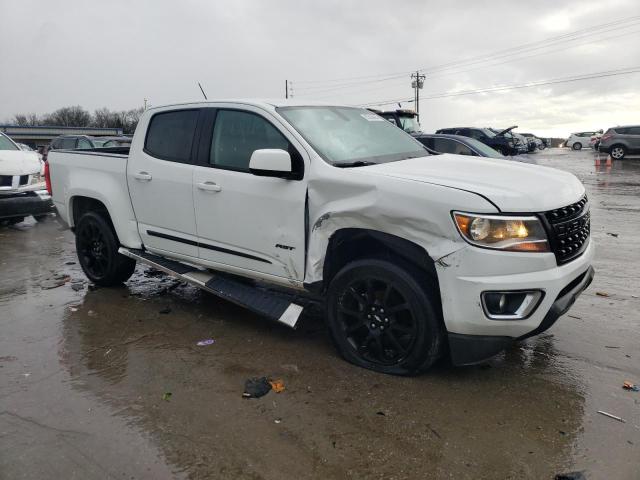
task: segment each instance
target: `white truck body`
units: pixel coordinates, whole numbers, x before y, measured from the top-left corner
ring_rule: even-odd
[[[505,348],[480,347],[481,353],[465,357],[463,345],[483,345],[486,339],[519,339],[548,327],[553,311],[562,314],[591,280],[593,247],[587,237],[580,240],[579,254],[567,261],[559,261],[559,242],[549,237],[549,251],[508,251],[477,247],[462,236],[452,216],[453,212],[470,212],[479,215],[533,216],[550,228],[541,217],[571,205],[580,205],[583,234],[588,231],[588,206],[583,185],[571,174],[546,167],[486,158],[453,155],[423,156],[342,169],[326,160],[305,134],[284,117],[283,108],[324,108],[290,101],[218,101],[150,108],[140,119],[129,154],[61,151],[52,151],[49,157],[54,204],[61,218],[72,228],[78,223],[78,201],[92,198],[105,206],[120,244],[208,269],[230,273],[300,290],[324,291],[333,239],[352,231],[385,236],[381,241],[393,249],[395,240],[425,253],[437,273],[442,317],[456,363],[471,363]],[[271,177],[209,165],[203,158],[203,148],[230,149],[218,136],[226,134],[207,131],[211,124],[198,122],[199,136],[193,143],[192,161],[173,161],[153,155],[147,140],[150,122],[158,114],[187,110],[247,112],[258,116],[276,129],[297,153],[302,174],[296,179]],[[531,291],[541,292],[539,302],[525,318],[490,319],[480,295],[488,291]],[[560,295],[579,278],[580,288],[559,307]],[[229,122],[228,135],[233,135],[233,124]]]

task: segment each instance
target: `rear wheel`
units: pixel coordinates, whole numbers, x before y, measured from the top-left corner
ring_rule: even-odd
[[[377,259],[364,259],[347,264],[334,278],[330,284],[327,299],[328,322],[332,338],[342,356],[348,361],[359,366],[384,373],[400,375],[415,374],[430,367],[441,355],[444,335],[438,299],[425,274],[400,261],[392,261]]]
[[[613,145],[610,150],[610,154],[612,158],[618,160],[623,159],[626,154],[626,150],[624,146],[620,145]]]
[[[581,150],[582,148],[582,144],[579,142],[575,142],[572,147],[573,150]]]
[[[76,226],[76,248],[79,262],[86,276],[94,283],[103,286],[111,286],[119,284],[127,280],[132,274],[135,268],[135,261],[118,253],[119,242],[109,222],[101,215],[95,212],[88,212],[81,217]]]

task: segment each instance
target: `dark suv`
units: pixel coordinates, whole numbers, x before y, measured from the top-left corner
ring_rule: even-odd
[[[487,128],[464,127],[448,128],[437,130],[435,134],[440,134],[461,135],[467,137],[473,138],[491,147],[506,156],[511,155],[518,155],[518,150],[517,145],[513,137],[505,135],[518,126],[514,126],[496,133]]]
[[[613,159],[622,159],[629,153],[640,153],[640,126],[622,126],[608,129],[602,136],[598,147],[599,151],[609,153]]]

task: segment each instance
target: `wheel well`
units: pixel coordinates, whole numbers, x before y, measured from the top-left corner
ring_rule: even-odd
[[[403,258],[424,272],[431,278],[434,285],[438,287],[437,275],[434,263],[432,259],[424,248],[410,241],[397,236],[372,230],[347,228],[335,232],[330,239],[323,269],[323,291],[327,288],[331,280],[340,269],[349,262],[358,259],[373,257]],[[438,299],[440,293],[438,288]]]
[[[72,198],[72,204],[73,226],[75,227],[82,216],[83,215],[88,212],[93,212],[97,213],[105,219],[111,228],[117,240],[118,240],[118,236],[107,208],[102,202],[93,198],[81,196],[76,196]]]

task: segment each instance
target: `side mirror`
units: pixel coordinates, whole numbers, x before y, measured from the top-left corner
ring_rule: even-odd
[[[258,176],[263,176],[285,178],[290,178],[292,174],[292,162],[290,154],[287,151],[279,149],[260,149],[254,151],[251,156],[249,164],[249,168],[251,173]]]

